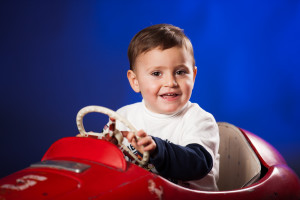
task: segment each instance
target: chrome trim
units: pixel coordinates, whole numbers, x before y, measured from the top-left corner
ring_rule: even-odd
[[[61,160],[46,160],[37,163],[31,164],[30,167],[36,168],[41,167],[52,168],[65,170],[77,173],[81,173],[91,167],[90,166],[90,165],[85,164],[71,161]]]

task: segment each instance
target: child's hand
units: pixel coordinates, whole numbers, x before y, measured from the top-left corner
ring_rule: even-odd
[[[144,151],[149,151],[150,154],[154,153],[156,149],[156,144],[155,142],[150,135],[146,135],[148,134],[142,130],[139,130],[136,135],[140,137],[140,139],[137,143],[137,140],[134,134],[134,133],[126,131],[122,131],[123,136],[127,138],[127,139],[139,152],[143,154]],[[144,146],[144,148],[141,147]]]

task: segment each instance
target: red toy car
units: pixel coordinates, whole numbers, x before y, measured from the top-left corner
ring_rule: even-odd
[[[288,166],[280,154],[269,144],[257,136],[251,133],[227,123],[218,123],[220,131],[220,168],[218,186],[221,191],[213,192],[192,190],[175,184],[134,164],[126,161],[123,154],[117,146],[107,141],[91,138],[71,137],[60,139],[49,148],[40,162],[33,164],[29,167],[6,177],[0,180],[0,200],[7,199],[123,199],[218,199],[289,199],[300,199],[300,182],[298,177]],[[82,124],[82,117],[89,112],[103,112],[127,124],[125,119],[119,119],[117,114],[107,109],[100,107],[88,107],[81,110],[77,116],[78,127],[82,135],[86,134]],[[145,152],[143,160],[138,163],[143,166],[149,156]],[[118,131],[113,132],[118,136]]]

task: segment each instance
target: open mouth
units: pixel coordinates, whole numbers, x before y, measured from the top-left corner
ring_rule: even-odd
[[[179,97],[179,94],[173,93],[167,93],[159,96],[162,97],[164,99],[172,99],[177,97],[178,95]]]

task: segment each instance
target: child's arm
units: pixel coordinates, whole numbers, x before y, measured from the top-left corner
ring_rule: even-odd
[[[157,146],[157,152],[154,157],[150,157],[150,161],[162,177],[186,181],[199,179],[202,178],[209,173],[213,166],[213,162],[212,157],[204,147],[198,144],[189,144],[185,147],[168,142],[154,136],[153,138]]]
[[[137,144],[134,134],[131,132],[122,132],[124,137],[126,137],[131,144],[140,152],[143,153],[142,145],[144,146],[144,150],[149,152],[151,156],[150,161],[162,177],[186,181],[200,179],[209,173],[213,165],[213,161],[211,156],[207,150],[202,146],[196,143],[190,144],[184,147],[179,145],[173,144],[156,137],[152,137],[148,135],[141,129],[137,134],[141,138]]]

